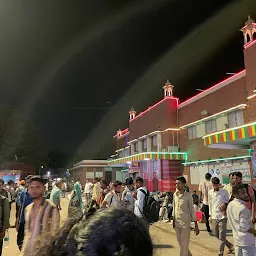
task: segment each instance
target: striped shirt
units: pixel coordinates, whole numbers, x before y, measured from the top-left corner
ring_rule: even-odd
[[[39,246],[37,241],[36,240],[39,236],[48,232],[56,230],[59,226],[60,220],[60,216],[59,211],[55,205],[48,200],[44,198],[40,206],[40,208],[37,215],[35,217],[34,214],[34,203],[32,203],[26,207],[25,212],[25,240],[23,248],[23,255],[32,255],[31,253],[34,251],[35,247]]]

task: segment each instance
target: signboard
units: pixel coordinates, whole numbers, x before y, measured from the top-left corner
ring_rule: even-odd
[[[129,167],[129,173],[139,172],[140,171],[139,162],[132,162]]]
[[[91,179],[94,178],[94,172],[86,172],[86,177],[87,179]]]
[[[103,172],[96,172],[95,177],[99,178],[103,178],[104,176]]]

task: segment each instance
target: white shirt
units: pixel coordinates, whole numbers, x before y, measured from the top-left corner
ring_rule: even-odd
[[[203,203],[204,205],[208,205],[208,192],[213,188],[212,185],[211,181],[208,181],[206,180],[204,181],[199,184],[199,188],[198,190],[202,193],[203,199]]]
[[[137,189],[137,199],[135,201],[134,210],[134,214],[138,217],[142,217],[143,209],[144,208],[145,194],[141,191],[139,190],[143,190],[147,193],[148,193],[147,189],[144,187],[140,187],[142,188]]]
[[[105,196],[104,201],[108,202],[107,203],[107,207],[109,208],[110,207],[119,207],[120,205],[120,200],[121,202],[120,196],[115,193],[115,191],[112,191],[110,192]]]
[[[217,191],[213,191],[215,190],[213,189],[208,192],[209,213],[212,218],[213,219],[218,220],[223,219],[225,218],[219,208],[222,204],[230,202],[229,201],[229,195],[227,191],[228,190],[222,189],[221,188]]]
[[[247,232],[250,228],[254,228],[250,221],[251,215],[250,211],[248,209],[245,205],[244,201],[235,198],[233,201],[228,204],[227,211],[227,215],[233,232],[234,244],[238,246],[254,246],[255,244],[255,240],[254,235]]]
[[[87,193],[92,193],[93,185],[91,182],[89,182],[85,184],[85,187],[84,192]]]

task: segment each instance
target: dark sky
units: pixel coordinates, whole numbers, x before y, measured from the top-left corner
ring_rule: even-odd
[[[84,157],[107,157],[110,153],[112,136],[118,128],[125,128],[128,124],[128,113],[130,106],[134,105],[136,110],[140,111],[162,98],[162,84],[168,79],[175,84],[175,95],[183,100],[196,93],[195,88],[205,88],[226,77],[226,72],[237,72],[243,68],[243,37],[240,31],[249,13],[256,19],[256,0],[243,1],[219,0],[210,1],[200,0],[193,1],[181,0],[132,0],[106,0],[68,1],[64,0],[42,1],[25,0],[21,2],[1,1],[0,26],[0,66],[0,103],[17,106],[34,120],[50,150],[73,155],[77,153]],[[192,55],[198,49],[198,58]]]

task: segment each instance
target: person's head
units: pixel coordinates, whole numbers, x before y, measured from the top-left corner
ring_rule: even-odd
[[[86,256],[111,256],[115,255],[122,256],[153,256],[153,246],[150,236],[141,219],[134,215],[134,213],[126,209],[108,208],[109,209],[100,210],[88,217],[85,216],[81,219],[68,219],[61,228],[49,237],[49,234],[43,236],[44,241],[43,246],[36,251],[37,256],[51,255],[52,256],[71,256],[75,255]]]
[[[205,175],[205,179],[208,181],[210,181],[212,176],[210,173],[206,173]]]
[[[101,187],[102,189],[106,189],[107,188],[107,184],[106,180],[102,180],[101,183]]]
[[[211,180],[213,187],[214,190],[217,191],[219,190],[220,186],[220,181],[218,177],[213,177]]]
[[[113,183],[113,187],[116,193],[120,193],[122,188],[122,182],[120,181],[116,181]]]
[[[126,185],[129,190],[133,190],[134,188],[133,181],[132,177],[128,177],[126,180]]]
[[[99,178],[95,177],[93,180],[93,183],[98,183],[100,181]]]
[[[138,188],[143,187],[143,179],[141,177],[137,177],[136,180],[136,186],[137,190]]]
[[[197,192],[198,191],[193,191],[193,195],[194,193],[196,196]]]
[[[243,185],[244,184],[235,184],[233,187],[232,191],[235,198],[248,202],[250,201],[250,198],[246,190]]]
[[[0,179],[0,192],[3,188],[4,184],[4,180],[2,179]]]
[[[8,183],[9,186],[12,187],[14,186],[14,182],[11,180],[9,180]]]
[[[86,183],[89,183],[91,181],[88,179],[87,178]]]
[[[44,179],[40,176],[32,176],[29,180],[28,187],[28,191],[32,199],[36,199],[41,198],[43,197],[45,192]]]
[[[234,172],[231,172],[229,175],[230,184],[233,186],[235,184],[234,177]]]
[[[237,184],[242,184],[242,173],[240,172],[235,172],[234,175],[234,183]]]
[[[29,181],[32,176],[33,178],[33,175],[29,175],[25,178],[26,186],[28,186]]]
[[[21,186],[25,186],[26,182],[25,184],[25,180],[21,180],[20,183]]]
[[[57,181],[59,182],[55,182],[57,183],[55,184],[57,188],[61,188],[61,182]],[[45,182],[44,181],[44,183],[45,183]]]
[[[185,189],[186,184],[186,180],[185,177],[181,176],[179,177],[177,177],[176,180],[176,187],[178,191],[184,191]]]

